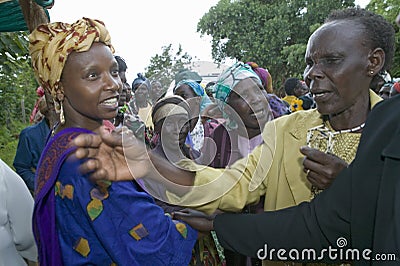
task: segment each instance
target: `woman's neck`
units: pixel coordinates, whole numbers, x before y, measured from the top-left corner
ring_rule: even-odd
[[[70,120],[66,119],[65,123],[63,125],[59,124],[56,126],[55,133],[57,133],[64,129],[69,128],[84,128],[91,131],[98,133],[99,129],[102,125],[103,124],[102,120],[98,121],[93,120],[93,121],[85,123],[82,123],[70,122]]]
[[[136,102],[136,106],[139,108],[144,108],[148,106],[148,104],[147,100],[143,99],[137,99],[135,100]]]
[[[350,108],[344,111],[337,114],[326,116],[332,128],[337,131],[349,129],[357,127],[361,125],[365,122],[370,111],[370,103],[369,98],[365,101],[359,101]]]
[[[184,151],[183,146],[179,146],[172,148],[173,147],[169,148],[168,149],[166,152],[164,145],[163,146],[161,140],[158,145],[154,148],[154,151],[158,154],[163,156],[170,161],[175,163],[185,158],[188,158]]]

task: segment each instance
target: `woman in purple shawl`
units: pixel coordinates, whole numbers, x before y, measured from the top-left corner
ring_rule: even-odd
[[[30,52],[36,77],[45,90],[52,95],[60,120],[43,152],[36,174],[35,205],[33,223],[35,237],[38,247],[40,265],[187,265],[191,258],[192,249],[197,238],[197,232],[184,223],[173,220],[158,207],[150,196],[140,188],[135,181],[114,183],[106,182],[91,183],[78,169],[82,161],[75,158],[71,153],[70,141],[82,133],[98,134],[103,121],[112,119],[116,116],[118,107],[119,89],[122,85],[118,72],[118,65],[113,55],[113,50],[108,32],[101,21],[84,18],[72,24],[58,22],[40,25],[30,36]]]

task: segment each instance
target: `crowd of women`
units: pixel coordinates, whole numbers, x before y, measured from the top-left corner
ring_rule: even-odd
[[[351,170],[369,114],[382,100],[370,85],[390,69],[394,53],[394,27],[381,16],[361,8],[350,8],[332,12],[323,25],[310,36],[307,46],[304,79],[290,78],[285,82],[286,100],[274,95],[271,73],[253,62],[237,62],[224,71],[207,91],[198,79],[183,75],[177,76],[173,89],[169,94],[160,82],[138,74],[130,87],[126,75],[128,66],[121,56],[114,56],[110,36],[104,24],[99,20],[84,18],[72,24],[58,22],[41,25],[29,35],[32,64],[37,80],[53,105],[59,119],[50,129],[35,172],[33,230],[40,265],[266,265],[280,259],[272,255],[268,261],[261,261],[257,251],[266,243],[285,248],[310,246],[319,250],[332,244],[332,239],[342,236],[353,240],[350,215],[345,207],[335,216],[336,212],[321,211],[310,218],[289,212],[263,212],[281,210],[307,202],[317,205],[332,193],[336,178]],[[385,246],[374,246],[372,237],[360,242],[348,246],[385,250]],[[281,239],[278,233],[281,226],[293,229]],[[340,227],[334,227],[326,217],[342,221]],[[24,258],[35,261],[31,245],[30,254]],[[349,262],[323,257],[322,261]],[[266,213],[271,221],[265,227],[260,221],[265,222]],[[292,261],[308,261],[294,257]],[[394,248],[390,240],[387,247]],[[308,228],[308,224],[319,228]]]

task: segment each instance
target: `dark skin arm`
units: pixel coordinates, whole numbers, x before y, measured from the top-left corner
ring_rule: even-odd
[[[134,135],[128,130],[124,129],[120,131],[116,131],[110,134],[102,127],[98,135],[90,134],[82,134],[73,140],[72,144],[78,147],[74,154],[78,158],[89,158],[86,162],[81,165],[80,169],[82,173],[90,173],[90,178],[94,181],[102,180],[117,181],[122,181],[131,180],[144,177],[153,179],[166,185],[167,189],[179,194],[187,192],[194,183],[195,173],[183,170],[177,167],[165,159],[154,153],[148,151],[144,144],[134,137]]]
[[[174,218],[183,221],[188,224],[192,227],[200,232],[202,232],[206,233],[213,230],[213,221],[217,214],[222,213],[222,212],[218,210],[214,213],[210,215],[208,215],[202,212],[196,210],[190,209],[182,209],[184,210],[177,211],[172,214]]]
[[[307,178],[311,183],[321,189],[324,189],[330,186],[336,177],[342,170],[348,166],[346,162],[334,155],[325,153],[307,146],[303,146],[300,150],[305,156],[303,163],[304,171],[308,173]],[[187,223],[197,230],[203,232],[213,230],[213,221],[217,213],[211,215],[207,215],[201,212],[190,209],[186,209],[174,213],[174,218],[181,220]]]
[[[334,155],[325,153],[307,146],[301,146],[300,151],[305,157],[303,162],[304,170],[307,174],[307,179],[315,186],[320,189],[325,189],[329,187],[335,179],[336,177],[343,169],[348,167],[348,165],[345,161],[338,157]]]

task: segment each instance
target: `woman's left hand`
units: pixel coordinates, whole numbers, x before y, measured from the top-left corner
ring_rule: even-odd
[[[344,168],[348,167],[348,165],[345,161],[338,157],[332,154],[328,154],[320,151],[316,149],[311,148],[307,146],[300,147],[300,151],[305,157],[303,163],[304,168],[303,171],[307,174],[307,178],[310,182],[313,185],[319,189],[325,189],[329,187],[332,183],[336,177]]]

